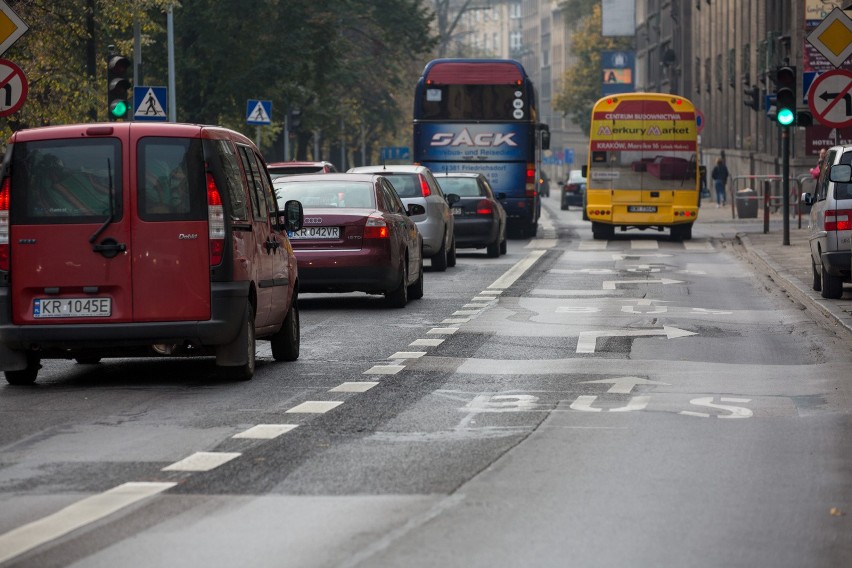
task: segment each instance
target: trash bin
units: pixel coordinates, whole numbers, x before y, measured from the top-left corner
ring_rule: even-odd
[[[755,191],[749,187],[736,191],[735,201],[737,217],[742,218],[756,218],[758,213],[758,197]]]

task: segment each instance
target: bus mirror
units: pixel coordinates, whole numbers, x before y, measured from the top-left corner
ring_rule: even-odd
[[[587,165],[582,165],[581,167],[581,171],[582,177],[586,178],[588,177],[587,173],[588,175],[587,169],[588,169]]]
[[[550,146],[550,135],[549,126],[546,124],[540,124],[539,127],[541,130],[541,150],[549,150]]]

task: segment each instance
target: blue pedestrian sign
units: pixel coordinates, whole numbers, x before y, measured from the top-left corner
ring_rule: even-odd
[[[270,125],[272,120],[271,115],[272,101],[264,100],[249,99],[247,103],[246,120],[248,125]]]
[[[133,114],[132,119],[136,121],[167,121],[167,87],[134,86]]]

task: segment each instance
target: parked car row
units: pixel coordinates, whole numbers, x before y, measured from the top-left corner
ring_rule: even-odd
[[[64,359],[92,365],[108,357],[213,356],[222,375],[238,381],[253,378],[257,340],[269,340],[275,361],[296,360],[300,350],[298,293],[360,291],[384,295],[389,306],[400,307],[424,294],[423,258],[429,258],[433,270],[442,271],[456,264],[456,247],[485,248],[492,257],[506,252],[505,212],[483,175],[450,173],[440,182],[423,166],[370,166],[338,174],[328,162],[266,164],[257,147],[246,136],[225,128],[187,124],[130,122],[57,126],[19,130],[10,138],[0,173],[0,368],[10,384],[24,385],[35,382],[43,360]]]

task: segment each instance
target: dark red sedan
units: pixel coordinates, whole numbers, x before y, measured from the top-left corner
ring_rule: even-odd
[[[373,294],[383,294],[391,307],[404,307],[409,299],[420,299],[423,295],[422,238],[409,216],[426,213],[422,205],[412,204],[406,209],[390,182],[382,175],[368,174],[331,173],[327,174],[310,174],[277,178],[273,183],[277,200],[282,204],[290,200],[297,200],[303,204],[305,221],[302,229],[289,235],[298,263],[298,273],[301,292],[346,292],[361,291]]]

